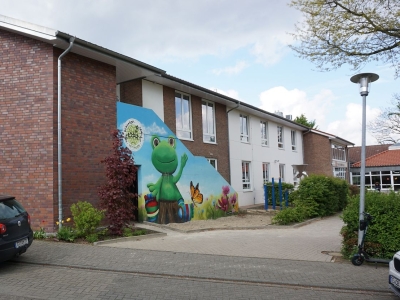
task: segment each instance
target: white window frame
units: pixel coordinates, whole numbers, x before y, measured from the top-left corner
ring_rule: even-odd
[[[347,168],[343,167],[334,167],[333,170],[333,176],[337,178],[339,178],[345,180],[346,180],[346,174]]]
[[[269,174],[270,164],[267,162],[263,162],[262,165],[262,172],[263,184],[266,184],[264,183],[269,182]]]
[[[207,143],[211,143],[215,144],[216,142],[216,133],[215,112],[215,103],[204,99],[202,99],[202,115],[203,137],[203,142]],[[213,108],[212,109],[210,117],[209,107]]]
[[[260,121],[261,140],[261,145],[264,146],[268,146],[268,122],[264,121]]]
[[[285,182],[285,164],[279,164],[279,177],[280,177],[282,182]]]
[[[175,91],[175,102],[176,124],[176,135],[179,139],[188,140],[193,140],[192,123],[192,116],[191,97],[189,94],[183,93],[179,91]],[[188,109],[188,120],[185,120],[185,114],[184,101],[187,101]],[[181,118],[180,122],[178,122],[178,115],[177,113],[179,109],[180,111]],[[180,99],[180,108],[177,107],[177,99]],[[183,125],[179,126],[179,123],[182,124]],[[183,99],[187,97],[189,99]],[[184,128],[187,127],[189,128]]]
[[[208,162],[217,170],[217,159],[213,158],[207,158]]]
[[[244,143],[249,143],[250,139],[249,132],[249,116],[241,114],[240,115],[240,141]]]
[[[297,150],[296,139],[296,132],[295,130],[291,130],[291,141],[292,151],[296,151]]]
[[[242,161],[242,186],[243,190],[251,190],[251,163],[248,161]]]
[[[284,130],[283,126],[278,125],[277,128],[277,132],[278,148],[280,149],[284,149]]]

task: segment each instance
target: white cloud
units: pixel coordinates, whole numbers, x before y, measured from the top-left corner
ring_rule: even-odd
[[[228,56],[236,51],[245,49],[249,54],[254,55],[255,60],[264,64],[277,62],[281,57],[284,48],[292,38],[286,32],[293,31],[295,22],[302,14],[287,5],[288,0],[278,1],[252,0],[250,3],[246,1],[214,0],[195,1],[177,0],[163,1],[165,0],[137,1],[121,0],[117,1],[107,0],[90,1],[82,0],[59,1],[56,6],[51,0],[2,0],[2,14],[69,33],[83,39],[110,49],[153,64],[162,61],[181,61],[185,59],[195,60],[202,56]]]
[[[362,105],[354,103],[349,103],[346,108],[345,119],[332,122],[328,124],[327,128],[327,132],[334,134],[344,139],[353,143],[357,146],[361,146],[362,138],[361,139],[362,131]],[[375,119],[381,112],[381,110],[377,108],[373,108],[367,105],[366,108],[366,124]],[[376,140],[367,129],[366,136],[366,145],[375,145],[378,144]]]
[[[156,134],[160,136],[167,136],[167,131],[162,127],[157,126],[157,125],[154,121],[153,124],[144,128],[144,132],[147,140],[151,140],[150,139],[152,135],[152,134]]]
[[[277,111],[283,112],[284,115],[292,115],[293,119],[303,113],[309,121],[315,120],[318,127],[320,128],[324,126],[325,120],[333,101],[335,98],[331,90],[322,90],[311,98],[304,91],[297,89],[289,90],[282,86],[277,86],[261,93],[259,97],[261,102],[260,108],[273,113]]]
[[[213,73],[217,75],[220,75],[225,73],[229,75],[237,74],[247,67],[248,67],[248,64],[244,61],[239,61],[241,62],[237,62],[235,66],[231,67],[227,67],[222,69],[213,69],[212,72]]]
[[[266,66],[274,64],[280,61],[283,56],[289,52],[289,48],[286,46],[293,42],[292,37],[288,35],[284,32],[278,32],[272,35],[266,37],[262,40],[258,40],[251,49],[251,53],[256,56],[256,61]]]

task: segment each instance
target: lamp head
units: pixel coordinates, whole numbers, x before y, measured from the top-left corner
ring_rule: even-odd
[[[378,80],[379,76],[377,74],[371,73],[361,73],[351,77],[350,80],[354,83],[358,83],[360,86],[360,92],[361,96],[367,96],[369,92],[370,83],[374,82],[374,81]]]

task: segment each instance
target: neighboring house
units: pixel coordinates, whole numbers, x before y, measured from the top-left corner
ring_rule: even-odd
[[[303,134],[304,148],[304,164],[307,164],[306,172],[309,174],[317,174],[336,177],[344,179],[349,182],[349,162],[348,147],[354,144],[339,137],[316,129],[311,129]]]
[[[367,189],[373,189],[376,182],[378,182],[381,186],[381,191],[387,191],[391,190],[398,191],[400,190],[400,144],[396,144],[392,145],[380,145],[366,146],[365,175],[365,184]],[[349,149],[350,154],[353,159],[357,161],[352,164],[350,169],[351,173],[351,184],[360,186],[361,156],[361,147],[355,147]]]

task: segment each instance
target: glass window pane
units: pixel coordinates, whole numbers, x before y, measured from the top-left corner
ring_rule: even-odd
[[[188,100],[184,100],[182,104],[183,108],[183,125],[183,129],[188,130],[190,129],[190,119],[189,102]]]
[[[208,133],[213,134],[215,134],[214,123],[214,108],[212,104],[210,102],[207,108],[207,120],[209,128]]]

